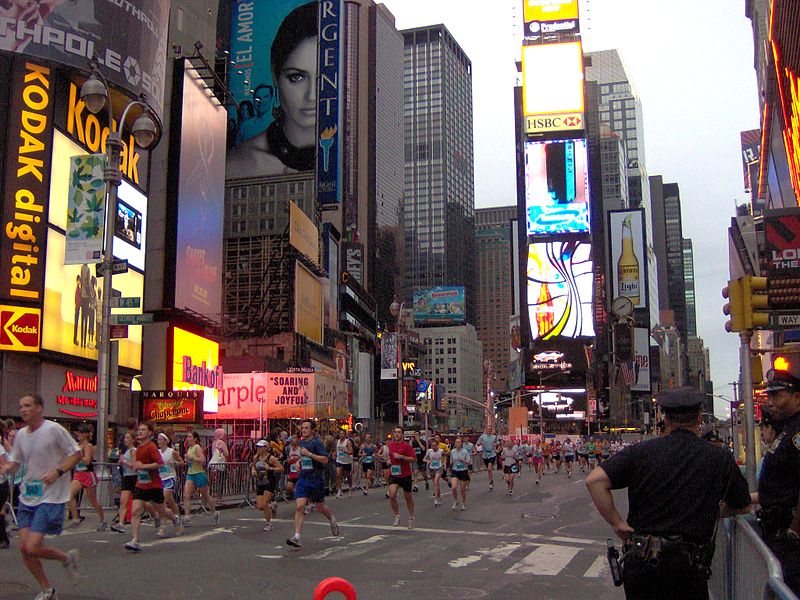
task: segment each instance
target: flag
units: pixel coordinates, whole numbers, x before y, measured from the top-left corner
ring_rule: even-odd
[[[634,361],[633,360],[621,363],[621,369],[624,381],[626,385],[633,385],[636,379],[636,374]]]

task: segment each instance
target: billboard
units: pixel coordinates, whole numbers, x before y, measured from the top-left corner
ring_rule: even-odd
[[[560,336],[573,338],[594,335],[592,316],[592,297],[593,267],[590,244],[572,241],[529,243],[527,271],[527,298],[532,340],[541,339],[546,340]]]
[[[194,68],[186,60],[176,61],[176,67],[183,66],[181,79],[183,91],[179,140],[172,139],[170,145],[177,140],[180,148],[180,167],[177,176],[177,221],[174,293],[174,308],[190,310],[215,322],[221,321],[225,161],[226,113]],[[176,77],[181,77],[181,68],[176,68]]]
[[[578,5],[578,0],[523,0],[524,37],[527,41],[542,42],[558,41],[559,34],[575,34],[579,32]]]
[[[440,286],[416,290],[413,295],[413,315],[415,326],[461,325],[465,323],[465,288],[461,286]]]
[[[322,206],[338,202],[341,163],[340,136],[342,125],[339,113],[342,77],[340,71],[341,38],[339,34],[341,0],[312,1],[302,0],[258,0],[233,3],[231,19],[229,88],[240,106],[239,112],[232,108],[229,116],[227,178],[278,175],[317,170],[318,200]]]
[[[203,411],[207,413],[216,413],[224,381],[223,371],[219,359],[219,343],[174,326],[172,330],[171,390],[204,390]]]
[[[0,300],[28,303],[41,306],[45,275],[45,248],[47,225],[45,216],[47,212],[52,144],[52,120],[53,116],[52,75],[48,68],[21,60],[14,60],[11,72],[11,80],[5,84],[10,88],[7,127],[15,135],[9,135],[9,145],[6,149],[4,195],[1,206],[2,228],[0,235]],[[0,4],[0,15],[9,11]],[[9,25],[0,22],[0,26],[6,29],[6,37]],[[7,39],[0,36],[0,48]]]
[[[200,390],[183,390],[179,391],[163,390],[143,390],[141,394],[142,402],[142,419],[151,420],[157,423],[195,423],[202,420],[203,412],[202,408],[204,393]]]
[[[40,308],[35,308],[0,305],[0,351],[15,351],[38,352],[40,347],[41,319],[41,312]]]
[[[67,193],[66,251],[65,260],[66,264],[80,264],[88,262],[100,262],[102,253],[105,218],[105,183],[103,177],[105,162],[105,155],[90,154],[70,157],[70,166],[69,187]]]
[[[630,387],[631,391],[649,392],[651,390],[650,381],[650,338],[649,329],[636,327],[633,332],[634,336],[633,344],[634,348],[635,378],[634,382]]]
[[[315,264],[319,264],[319,233],[317,228],[309,217],[293,202],[289,200],[290,208],[290,220],[289,241],[291,245]]]
[[[397,345],[398,341],[396,333],[388,332],[384,332],[380,338],[381,344],[381,379],[397,379],[398,374],[397,361]]]
[[[553,132],[580,131],[584,129],[584,78],[582,46],[580,42],[561,43],[523,46],[522,51],[522,84],[523,110],[526,134],[532,135]]]
[[[740,136],[743,166],[743,174],[744,188],[745,192],[750,192],[757,196],[760,165],[761,141],[761,129],[756,129],[740,132]]]
[[[553,141],[529,141],[524,144],[524,161],[526,228],[528,235],[536,235],[570,233],[586,233],[590,230],[588,153],[586,139],[568,139]]]
[[[611,238],[610,247],[610,264],[612,276],[612,300],[618,297],[628,297],[635,308],[647,308],[647,283],[646,279],[647,265],[646,243],[644,229],[644,209],[634,209],[634,210],[608,211],[609,229]]]
[[[295,261],[295,276],[294,331],[314,342],[321,345],[323,341],[323,308],[322,285],[317,277],[298,261]]]
[[[133,97],[143,94],[160,115],[163,109],[165,68],[170,0],[138,0],[102,2],[32,2],[28,0],[6,0],[0,4],[0,50],[13,52],[40,59],[57,62],[85,72],[89,58],[96,57],[100,69],[109,82],[130,92]]]

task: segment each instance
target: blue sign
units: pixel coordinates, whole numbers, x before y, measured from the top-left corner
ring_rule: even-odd
[[[440,287],[426,288],[414,292],[413,303],[413,317],[416,326],[460,325],[465,323],[465,288],[461,286],[442,286]]]
[[[317,121],[317,195],[319,204],[324,207],[338,205],[341,200],[340,186],[342,165],[341,140],[342,122],[340,106],[342,84],[341,53],[341,39],[340,32],[342,0],[320,0],[319,75]]]

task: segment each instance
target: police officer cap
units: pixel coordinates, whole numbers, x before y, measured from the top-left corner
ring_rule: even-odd
[[[793,360],[791,364],[784,361],[783,366],[788,367],[785,369],[774,368],[767,371],[766,378],[767,383],[766,392],[774,392],[783,390],[787,390],[793,392],[800,392],[800,372],[798,372],[800,365],[800,360]]]
[[[703,391],[696,388],[682,387],[661,392],[657,395],[656,400],[659,406],[668,412],[690,412],[698,407],[703,402],[705,395]]]

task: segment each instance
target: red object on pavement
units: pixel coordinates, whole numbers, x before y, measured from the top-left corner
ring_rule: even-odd
[[[324,580],[317,586],[314,593],[313,600],[324,600],[331,592],[339,592],[344,595],[345,600],[357,600],[357,596],[355,588],[346,580],[336,577],[332,577]]]

